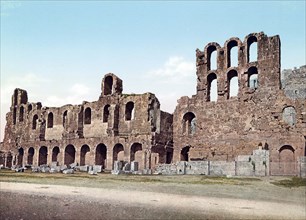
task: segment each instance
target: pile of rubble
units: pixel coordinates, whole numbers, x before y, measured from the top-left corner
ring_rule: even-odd
[[[91,166],[87,165],[83,166],[78,166],[78,164],[77,163],[73,163],[68,165],[63,165],[59,166],[58,163],[59,162],[53,162],[49,165],[45,164],[44,165],[36,166],[26,166],[22,167],[18,166],[12,166],[11,170],[15,170],[15,172],[25,172],[23,171],[29,168],[33,169],[32,170],[32,172],[51,173],[55,173],[72,174],[76,171],[87,172],[92,175],[98,175],[96,174],[102,172],[102,165],[95,165]]]
[[[114,164],[114,168],[111,173],[114,174],[118,175],[119,174],[152,174],[152,170],[150,169],[148,169],[138,170],[139,165],[137,161],[133,161],[130,163],[126,161],[115,161]]]

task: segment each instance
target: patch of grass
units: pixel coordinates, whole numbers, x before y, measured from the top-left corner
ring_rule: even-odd
[[[134,183],[147,184],[182,184],[186,185],[191,184],[197,184],[201,185],[214,184],[242,185],[249,185],[253,181],[261,181],[257,178],[230,177],[220,176],[187,175],[175,175],[171,176],[161,175],[114,175],[106,173],[102,173],[95,176],[86,174],[88,173],[78,172],[70,175],[66,175],[61,173],[33,173],[29,170],[27,170],[23,173],[16,173],[10,170],[0,170],[0,181],[11,182],[37,183],[44,184],[67,185],[87,186],[98,187],[103,187],[103,185],[119,185],[123,182]]]
[[[270,182],[273,184],[279,186],[291,188],[293,187],[297,187],[306,186],[306,178],[294,177],[290,178],[292,179],[286,179],[273,182]]]

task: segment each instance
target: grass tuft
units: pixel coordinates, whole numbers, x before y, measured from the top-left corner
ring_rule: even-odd
[[[273,182],[270,182],[275,185],[289,188],[296,187],[306,186],[306,178],[294,177],[290,178],[292,179],[286,179]]]

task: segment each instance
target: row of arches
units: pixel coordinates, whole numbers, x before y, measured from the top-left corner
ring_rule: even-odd
[[[91,149],[89,145],[85,144],[81,146],[79,154],[79,158],[76,158],[77,150],[75,146],[71,144],[67,145],[63,150],[58,146],[54,147],[48,151],[48,147],[42,146],[38,149],[31,147],[27,149],[27,158],[24,158],[25,152],[24,148],[20,147],[18,151],[17,164],[20,165],[26,164],[31,165],[35,164],[35,159],[37,159],[37,165],[41,165],[46,164],[53,162],[61,162],[66,165],[77,162],[82,166],[87,164],[94,165],[103,165],[101,167],[111,169],[107,165],[106,161],[107,159],[107,153],[108,149],[106,145],[100,142],[94,149]],[[144,167],[140,164],[143,162],[143,151],[142,144],[138,143],[133,143],[130,148],[129,156],[130,162],[135,161],[139,162],[140,167]],[[112,149],[112,158],[112,162],[125,159],[124,152],[124,148],[122,144],[119,143],[114,145]],[[49,153],[52,153],[51,157],[47,157]],[[51,161],[48,161],[48,158],[51,158]]]
[[[19,115],[18,120],[19,122],[23,122],[24,120],[25,115],[26,111],[24,106],[22,106],[24,105],[20,106],[19,111]],[[17,109],[18,108],[14,107],[13,112],[13,124],[16,124],[17,120]],[[29,114],[32,110],[33,106],[32,108],[32,104],[29,104],[27,108],[27,113]]]
[[[231,69],[226,75],[226,86],[228,91],[227,94],[227,98],[233,97],[238,95],[239,87],[239,79],[237,70]],[[218,95],[218,83],[217,74],[213,72],[211,72],[207,77],[207,101],[217,101]],[[248,69],[247,74],[247,87],[254,89],[258,89],[258,72],[257,67],[253,66]]]
[[[242,45],[242,42],[237,38],[232,38],[226,42],[224,46],[226,53],[226,66],[227,68],[232,67],[237,67],[239,64],[239,51]],[[220,52],[219,49],[221,49],[220,45],[217,43],[210,43],[205,47],[204,52],[206,55],[207,70],[216,70],[219,68],[218,63],[218,57],[220,56]],[[249,37],[248,38],[246,42],[246,48],[247,48],[245,60],[249,63],[252,62],[256,62],[258,59],[258,41],[256,36],[254,35],[253,35]]]
[[[134,119],[134,102],[129,101],[125,106],[125,121],[129,121]],[[110,105],[108,104],[104,106],[103,111],[102,119],[103,123],[107,123],[109,121],[110,113]],[[90,107],[87,107],[84,112],[84,124],[91,124],[92,120],[92,112]],[[47,118],[47,128],[53,128],[54,122],[54,116],[52,112],[49,112]],[[32,123],[32,128],[33,130],[37,129],[38,117],[37,113],[33,116]],[[63,126],[65,127],[66,123],[67,125],[67,120],[68,110],[66,110],[63,114]],[[21,115],[18,116],[23,117],[23,107],[21,107],[20,114]]]

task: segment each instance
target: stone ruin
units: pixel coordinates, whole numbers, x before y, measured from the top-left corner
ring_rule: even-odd
[[[191,97],[184,96],[180,98],[173,114],[162,111],[157,97],[153,93],[135,94],[123,94],[122,80],[112,73],[106,74],[102,80],[100,97],[94,102],[84,102],[79,105],[67,105],[60,107],[45,107],[40,103],[29,102],[27,92],[21,89],[15,89],[10,110],[5,117],[7,121],[4,139],[0,146],[0,163],[7,167],[18,166],[23,167],[28,166],[37,167],[56,163],[60,166],[76,163],[82,171],[90,172],[89,167],[100,166],[102,171],[111,171],[115,174],[126,173],[135,173],[226,175],[291,175],[306,176],[306,66],[281,72],[280,57],[281,43],[278,35],[270,37],[261,32],[247,35],[243,42],[238,38],[231,38],[225,42],[223,47],[214,42],[207,44],[203,50],[196,49],[197,84],[196,94]],[[250,56],[255,53],[255,58]]]

